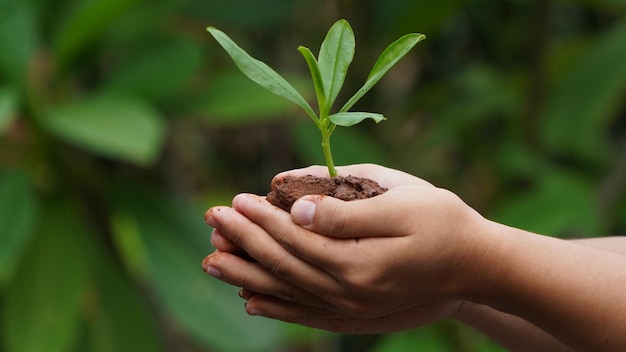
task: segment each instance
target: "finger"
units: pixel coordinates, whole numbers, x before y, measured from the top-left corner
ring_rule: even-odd
[[[247,301],[245,308],[248,314],[263,316],[269,318],[335,332],[353,334],[390,333],[417,327],[433,323],[445,317],[429,304],[408,309],[375,318],[358,318],[342,313],[281,300],[275,297],[263,295],[255,295]]]
[[[208,274],[234,286],[241,287],[246,290],[241,293],[249,293],[247,298],[240,294],[244,299],[248,299],[255,294],[262,294],[271,295],[287,301],[296,301],[308,305],[318,307],[330,307],[330,305],[316,296],[272,275],[269,271],[257,263],[249,262],[237,256],[223,252],[216,252],[206,257],[203,263],[203,269]]]
[[[295,224],[289,214],[275,207],[261,197],[250,194],[240,194],[233,199],[233,208],[259,227],[286,251],[295,257],[300,258],[305,262],[321,269],[331,277],[337,274],[337,270],[344,261],[347,248],[347,241],[318,235]],[[334,280],[330,283],[337,284]]]
[[[245,308],[248,314],[253,315],[259,315],[265,317],[308,326],[312,322],[319,320],[327,320],[344,318],[344,314],[337,311],[324,308],[311,306],[298,302],[286,301],[274,296],[262,294],[253,294],[247,301]]]
[[[331,237],[342,238],[382,237],[395,236],[404,233],[403,224],[407,223],[407,212],[402,211],[408,207],[406,203],[407,199],[403,189],[399,187],[391,190],[381,195],[367,199],[351,201],[343,201],[332,197],[316,195],[310,195],[302,197],[294,203],[291,209],[292,220],[297,224],[311,231]]]
[[[237,246],[227,239],[221,234],[219,230],[215,229],[212,232],[210,240],[212,245],[219,251],[226,252],[239,255],[244,254],[244,252],[241,248]]]
[[[251,220],[235,209],[227,207],[216,207],[209,210],[208,218],[223,236],[240,248],[279,278],[292,283],[322,298],[326,295],[331,295],[337,291],[338,285],[331,275],[320,268],[308,263],[293,255],[280,244],[262,227]],[[282,231],[306,231],[293,223],[289,214],[273,206],[262,198],[249,195],[252,204],[263,203],[269,212],[268,216],[275,225],[281,227]],[[238,198],[245,197],[239,194],[233,201],[234,207]]]

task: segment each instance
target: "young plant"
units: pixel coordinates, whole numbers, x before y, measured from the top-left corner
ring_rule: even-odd
[[[212,26],[206,29],[228,53],[241,71],[250,79],[273,93],[283,97],[301,107],[309,116],[321,132],[323,152],[331,179],[337,175],[332,156],[330,144],[330,137],[334,131],[336,126],[351,126],[369,118],[378,123],[386,118],[382,115],[377,113],[349,111],[357,101],[363,97],[388,71],[420,41],[426,37],[422,34],[416,33],[408,34],[395,41],[384,50],[375,63],[364,85],[335,113],[330,112],[345,81],[346,74],[355,54],[355,38],[352,28],[346,20],[339,20],[330,29],[323,42],[317,59],[308,48],[301,46],[297,49],[304,57],[311,73],[318,104],[317,114],[298,91],[281,76],[264,63],[252,57],[241,48],[224,33]]]

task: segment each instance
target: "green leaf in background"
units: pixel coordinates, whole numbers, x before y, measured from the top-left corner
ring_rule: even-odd
[[[249,122],[256,122],[283,118],[291,111],[299,111],[293,104],[252,82],[237,71],[225,71],[212,77],[210,86],[206,93],[202,94],[199,103],[190,109],[194,115],[198,115],[213,124],[220,125],[234,125]],[[299,90],[304,92],[306,96],[311,94],[308,81],[305,77],[295,76],[289,78]],[[234,90],[238,94],[233,94]]]
[[[352,126],[359,123],[368,118],[373,120],[377,123],[386,119],[382,114],[365,112],[344,112],[342,113],[337,113],[329,116],[330,121],[335,124],[341,126],[347,127]]]
[[[516,196],[511,195],[504,201],[497,205],[493,215],[495,221],[537,233],[560,237],[567,236],[580,236],[589,237],[605,235],[597,204],[594,186],[583,179],[567,171],[549,167],[542,169],[536,169],[537,183],[532,189],[527,190]]]
[[[104,89],[113,94],[127,94],[157,101],[167,101],[175,98],[177,93],[181,91],[189,81],[200,65],[202,55],[200,47],[190,40],[169,38],[160,38],[146,47],[140,45],[136,52],[131,53],[127,59],[122,61],[107,74]]]
[[[315,121],[316,115],[308,103],[296,89],[290,84],[285,79],[263,62],[253,58],[235,43],[223,32],[213,27],[208,27],[207,30],[228,53],[241,71],[250,79],[275,94],[283,97],[299,106]]]
[[[420,41],[426,38],[425,35],[417,33],[412,33],[404,36],[394,42],[387,47],[379,57],[375,63],[364,85],[349,100],[340,110],[340,112],[346,112],[351,109],[353,105],[357,102],[403,57]]]
[[[133,189],[133,193],[121,190],[117,194],[117,204],[124,205],[119,211],[124,213],[123,217],[136,223],[133,228],[137,229],[141,237],[142,251],[147,254],[147,267],[139,271],[147,275],[144,279],[148,282],[156,296],[159,306],[166,312],[172,327],[181,329],[197,341],[217,351],[266,351],[277,345],[282,334],[281,323],[269,320],[250,317],[244,311],[243,302],[238,296],[236,289],[209,277],[201,269],[200,264],[205,255],[213,251],[210,241],[210,228],[205,225],[203,219],[203,212],[173,199],[163,197]],[[121,237],[126,235],[117,233],[116,237]]]
[[[403,352],[415,350],[422,352],[454,352],[455,350],[450,338],[443,335],[441,329],[431,326],[404,332],[386,335],[372,350],[372,352]]]
[[[617,24],[589,47],[587,52],[580,59],[557,83],[552,92],[545,114],[542,118],[541,136],[546,146],[555,151],[562,153],[573,153],[591,159],[597,158],[601,155],[605,155],[606,143],[605,132],[610,122],[615,116],[615,109],[623,99],[626,87],[626,23],[622,22]]]
[[[35,4],[38,2],[19,0],[0,0],[0,73],[7,77],[17,87],[24,87],[27,75],[28,67],[31,61],[32,56],[38,44],[38,30]]]
[[[101,96],[50,110],[42,122],[46,129],[67,141],[91,151],[108,157],[134,163],[141,166],[148,166],[155,162],[164,141],[165,126],[161,116],[151,107],[138,101],[123,97]]]
[[[26,175],[17,171],[9,171],[7,172],[0,172],[0,285],[4,283],[12,275],[17,260],[21,258],[26,246],[29,244],[32,237],[38,220],[38,212],[37,199]]]
[[[56,33],[54,47],[57,60],[61,66],[64,66],[70,61],[74,59],[84,48],[88,46],[96,40],[118,19],[120,15],[140,0],[89,0],[73,2],[74,8],[70,11],[68,11],[68,15],[60,21],[60,25]]]
[[[2,136],[8,127],[15,118],[17,116],[16,112],[17,106],[17,97],[13,90],[7,87],[8,88],[0,88],[0,137]]]
[[[354,57],[355,51],[355,38],[352,28],[346,20],[339,20],[329,30],[321,46],[318,61],[319,68],[324,86],[326,99],[325,116],[331,111],[332,106],[340,91],[344,83],[348,69]]]
[[[97,295],[92,302],[90,322],[91,352],[131,351],[144,352],[157,352],[162,350],[162,339],[157,331],[156,317],[150,314],[146,302],[135,288],[129,281],[129,277],[124,274],[118,263],[113,262],[112,258],[98,248],[95,256],[96,286]]]
[[[35,239],[23,258],[14,279],[5,291],[3,309],[1,313],[3,338],[7,352],[67,352],[75,344],[81,322],[80,315],[81,300],[86,286],[89,262],[86,253],[85,239],[90,236],[67,205],[62,203],[50,203],[43,209],[41,222]]]
[[[384,335],[381,339],[371,350],[371,352],[403,352],[408,351],[431,352],[455,352],[460,350],[467,351],[494,352],[503,352],[506,350],[484,336],[479,334],[468,335],[471,328],[463,326],[457,326],[453,323],[443,322],[408,331]]]
[[[333,135],[333,141],[334,155],[338,165],[346,165],[360,163],[373,163],[385,165],[390,161],[388,154],[382,147],[376,138],[373,138],[357,126],[349,129],[341,129],[341,131]],[[304,123],[298,123],[292,127],[292,142],[297,153],[305,164],[313,164],[324,165],[324,161],[323,157],[319,152],[319,133],[314,129]]]
[[[239,28],[245,28],[250,31],[268,30],[270,28],[281,28],[281,24],[288,22],[294,18],[294,11],[296,11],[300,2],[289,0],[267,0],[263,1],[253,0],[240,0],[236,1],[198,1],[194,2],[193,11],[195,15],[203,20],[208,18],[217,19],[224,23],[228,23]]]

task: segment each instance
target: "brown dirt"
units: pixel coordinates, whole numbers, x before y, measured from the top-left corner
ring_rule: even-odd
[[[382,187],[376,182],[370,179],[353,176],[329,178],[323,178],[311,175],[300,177],[287,176],[280,180],[272,183],[272,190],[267,196],[267,200],[272,204],[289,212],[293,203],[304,195],[317,194],[330,196],[347,201],[370,198],[382,194],[388,190]]]

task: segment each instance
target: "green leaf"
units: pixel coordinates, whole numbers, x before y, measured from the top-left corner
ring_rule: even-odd
[[[383,147],[381,143],[372,143],[372,136],[361,129],[357,125],[353,128],[345,128],[333,134],[332,138],[333,156],[338,165],[345,165],[363,163],[373,163],[385,165],[389,163],[389,154]],[[308,164],[319,164],[323,165],[325,161],[320,151],[320,139],[319,132],[315,129],[311,128],[310,124],[302,122],[295,125],[291,130],[292,142],[296,150],[298,157]]]
[[[27,77],[27,73],[31,58],[38,44],[38,33],[35,2],[31,1],[17,0],[0,0],[0,73],[9,79],[11,83],[18,87],[24,87]]]
[[[370,73],[366,82],[345,105],[341,108],[340,112],[346,112],[372,88],[385,74],[421,40],[425,39],[425,35],[417,33],[412,33],[404,36],[397,40],[386,48],[376,61]]]
[[[612,119],[616,117],[626,91],[626,22],[620,22],[597,40],[563,78],[558,81],[554,87],[544,115],[539,119],[542,123],[540,132],[545,145],[552,150],[565,154],[577,154],[591,160],[595,160],[602,155],[606,155],[607,147],[606,131]]]
[[[24,251],[32,238],[38,218],[38,212],[37,201],[32,188],[26,175],[17,171],[9,171],[11,172],[0,173],[0,284],[5,282],[12,275],[17,260],[22,257]]]
[[[62,23],[56,33],[54,47],[57,60],[62,67],[72,60],[86,47],[91,44],[103,34],[105,30],[112,26],[116,20],[117,21],[121,14],[135,4],[139,0],[91,0],[74,2],[76,6],[65,13],[70,14],[60,22]]]
[[[90,324],[91,352],[130,351],[162,351],[161,344],[162,340],[157,330],[156,323],[157,317],[150,315],[145,299],[139,295],[134,285],[129,282],[128,277],[114,261],[112,257],[106,254],[99,247],[95,254],[97,296],[93,298],[96,302],[91,309]]]
[[[357,124],[368,118],[373,120],[377,123],[386,119],[382,114],[365,112],[341,112],[329,116],[330,121],[336,125],[347,127]]]
[[[148,276],[142,279],[149,284],[155,294],[154,298],[172,326],[177,326],[195,340],[216,351],[266,351],[277,345],[282,334],[281,324],[275,321],[250,317],[244,311],[243,303],[237,294],[237,289],[209,277],[199,268],[202,258],[213,251],[210,241],[210,229],[203,223],[203,210],[192,207],[188,204],[134,187],[131,192],[124,188],[115,193],[116,199],[115,203],[122,206],[115,212],[122,212],[127,220],[132,220],[141,240],[142,250],[147,256],[147,270],[140,270]]]
[[[146,47],[141,46],[112,69],[106,76],[107,80],[104,84],[104,89],[115,94],[129,94],[143,98],[161,102],[173,97],[183,89],[193,76],[200,64],[202,54],[199,46],[192,41],[180,38],[158,38],[159,40]]]
[[[338,20],[330,29],[321,46],[319,56],[319,67],[325,88],[326,104],[326,108],[325,113],[329,112],[343,85],[349,67],[354,57],[355,51],[355,40],[353,31],[349,24],[346,20]]]
[[[16,117],[17,115],[17,96],[12,89],[8,88],[2,88],[0,91],[0,138]]]
[[[1,316],[4,341],[8,352],[61,352],[70,351],[76,342],[81,322],[80,315],[81,300],[88,278],[89,261],[86,252],[85,239],[89,235],[78,219],[80,216],[63,203],[52,203],[47,205],[42,213],[43,217],[38,230],[36,238],[21,264],[15,278],[6,289]]]
[[[318,63],[311,51],[305,47],[301,46],[297,49],[303,56],[309,68],[314,85],[314,89],[316,93],[317,99],[319,106],[319,112],[321,115],[326,107],[326,94],[323,81]]]
[[[233,41],[223,32],[213,27],[208,27],[207,30],[228,53],[241,71],[250,79],[273,93],[283,97],[299,106],[314,120],[316,119],[316,114],[299,92],[281,76],[263,62],[253,58]]]
[[[215,74],[205,92],[200,93],[198,102],[189,104],[192,115],[207,121],[213,125],[234,125],[279,119],[283,119],[292,114],[294,110],[299,108],[290,102],[272,93],[251,81],[237,70],[233,69]],[[289,78],[296,88],[303,92],[307,96],[313,95],[309,79],[305,76],[294,76]]]
[[[549,165],[536,164],[535,168],[536,184],[517,195],[510,196],[504,201],[496,205],[493,217],[495,221],[534,232],[554,236],[597,236],[605,233],[599,211],[596,207],[596,200],[595,187],[588,181],[566,170],[556,169]]]
[[[138,101],[123,97],[102,96],[49,110],[42,122],[47,129],[62,138],[81,147],[101,155],[130,162],[142,166],[148,166],[155,162],[164,140],[164,124],[161,117],[153,108]]]

